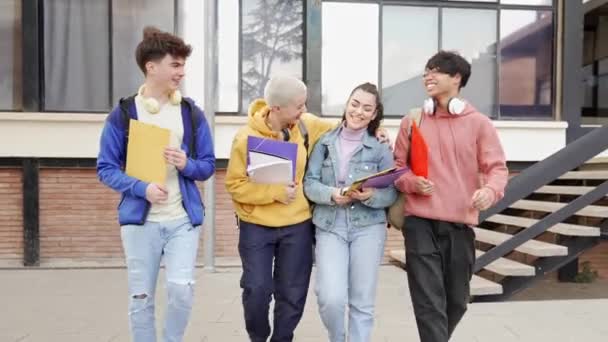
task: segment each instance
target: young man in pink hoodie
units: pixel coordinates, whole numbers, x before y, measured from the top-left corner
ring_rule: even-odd
[[[405,209],[405,222],[402,230],[405,239],[408,282],[421,342],[447,342],[468,307],[470,289],[469,284],[472,276],[475,259],[474,232],[470,226],[478,224],[479,212],[487,209],[502,198],[508,177],[504,153],[495,128],[488,117],[480,113],[470,104],[458,97],[461,88],[465,86],[471,74],[471,66],[463,57],[454,53],[442,51],[432,57],[426,64],[423,80],[429,98],[424,103],[419,129],[428,148],[428,177],[409,172],[396,181],[396,187],[406,194]],[[410,120],[407,116],[402,120],[394,151],[397,166],[408,165]]]

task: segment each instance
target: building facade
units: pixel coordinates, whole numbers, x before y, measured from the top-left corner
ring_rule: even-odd
[[[608,0],[526,0],[424,1],[219,0],[217,4],[217,84],[204,84],[205,47],[203,2],[198,0],[80,1],[57,0],[51,1],[4,0],[0,6],[0,52],[3,62],[0,66],[0,265],[80,263],[120,260],[122,256],[116,211],[119,196],[98,183],[94,169],[99,135],[107,114],[120,98],[134,93],[143,79],[135,63],[134,49],[146,24],[180,34],[195,50],[188,61],[184,92],[203,106],[205,86],[216,87],[218,95],[215,122],[215,142],[218,170],[216,177],[215,256],[236,259],[238,235],[232,205],[222,182],[233,135],[246,121],[247,103],[260,96],[265,82],[276,73],[300,77],[309,85],[309,111],[333,121],[338,119],[351,89],[362,82],[378,83],[386,110],[385,126],[394,138],[402,115],[425,100],[421,78],[426,60],[439,49],[458,51],[472,63],[474,73],[463,95],[494,121],[513,171],[549,156],[593,128],[605,123],[608,113]],[[391,229],[387,249],[402,247],[401,234]]]

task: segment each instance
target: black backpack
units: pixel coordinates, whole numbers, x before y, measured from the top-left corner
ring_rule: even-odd
[[[196,115],[192,103],[184,98],[182,98],[181,104],[181,110],[189,110],[191,121],[191,138],[188,143],[189,151],[189,157],[195,159],[196,157],[196,132],[202,121]],[[125,146],[128,146],[129,128],[129,120],[135,116],[130,110],[130,109],[135,107],[135,95],[119,99],[119,107],[121,111],[121,115],[125,133]]]

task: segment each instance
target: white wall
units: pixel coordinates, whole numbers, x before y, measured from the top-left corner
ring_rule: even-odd
[[[44,113],[0,113],[0,157],[32,157],[93,158],[97,156],[99,136],[106,117],[102,114]],[[567,122],[543,121],[494,121],[509,161],[537,161],[545,158],[565,146]],[[177,11],[180,18],[177,32],[185,41],[193,46],[193,52],[186,65],[187,76],[184,81],[183,88],[185,94],[195,99],[200,106],[204,108],[204,69],[205,47],[204,32],[205,28],[204,11],[204,0],[179,0]],[[222,117],[216,117],[215,134],[215,150],[218,158],[228,158],[233,137],[236,132],[246,121],[245,117]],[[385,120],[385,124],[394,140],[399,126],[399,119]]]
[[[0,157],[28,157],[95,158],[98,151],[99,136],[107,115],[100,114],[46,113],[0,113]],[[565,146],[565,131],[567,126],[566,122],[540,121],[494,121],[509,161],[537,161],[543,159]],[[247,118],[242,116],[218,116],[216,120],[215,151],[218,158],[228,158],[233,137],[239,127],[245,124]],[[399,120],[389,119],[384,122],[394,141],[399,125]]]

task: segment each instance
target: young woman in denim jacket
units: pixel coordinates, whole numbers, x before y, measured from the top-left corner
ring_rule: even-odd
[[[330,342],[343,342],[346,338],[344,318],[347,304],[349,309],[348,342],[369,342],[374,318],[374,307],[378,268],[383,255],[387,222],[385,209],[396,200],[397,194],[393,186],[382,189],[363,189],[345,195],[341,194],[341,189],[351,184],[356,180],[394,166],[393,156],[388,145],[378,142],[374,134],[383,117],[383,109],[376,86],[368,83],[355,87],[350,96],[340,126],[324,135],[317,143],[310,157],[304,183],[305,194],[315,205],[313,212],[313,222],[316,228],[316,284],[315,288],[321,318],[328,331]]]

